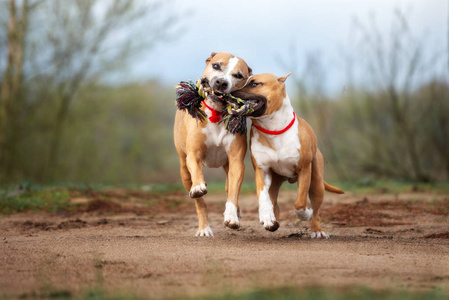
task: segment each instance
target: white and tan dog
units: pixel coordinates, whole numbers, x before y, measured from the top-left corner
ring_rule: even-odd
[[[206,183],[203,173],[203,166],[215,168],[222,167],[226,174],[226,190],[227,200],[224,215],[224,224],[232,229],[236,229],[240,227],[239,219],[240,213],[238,202],[239,193],[244,175],[245,166],[243,161],[247,150],[247,140],[246,135],[234,134],[228,132],[223,124],[218,123],[223,108],[226,103],[222,101],[219,95],[229,93],[243,88],[252,72],[244,60],[229,53],[222,52],[212,54],[206,61],[206,67],[203,73],[200,89],[211,91],[203,102],[202,109],[207,113],[208,122],[201,122],[193,118],[186,112],[177,110],[174,127],[174,143],[180,159],[180,171],[183,184],[189,192],[189,196],[195,199],[196,208],[199,222],[198,230],[195,236],[214,236],[208,222],[207,207],[202,196],[207,193]]]
[[[246,86],[241,90],[233,94],[238,97],[249,100],[261,95],[266,98],[264,105],[250,117],[252,122],[250,141],[251,154],[255,175],[259,205],[259,215],[260,221],[267,230],[274,231],[279,228],[279,207],[277,203],[278,192],[282,183],[287,180],[291,183],[297,182],[298,190],[294,207],[297,215],[301,220],[311,220],[311,238],[329,238],[328,234],[322,230],[318,213],[324,197],[324,190],[336,193],[343,193],[343,191],[324,182],[323,177],[324,168],[323,157],[317,146],[317,138],[312,128],[302,119],[296,116],[286,91],[284,82],[290,74],[282,77],[278,77],[272,74],[253,75]],[[307,196],[311,199],[312,209],[306,208]]]

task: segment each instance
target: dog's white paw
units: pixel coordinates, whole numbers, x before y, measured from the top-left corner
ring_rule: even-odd
[[[303,221],[307,221],[311,219],[313,213],[313,209],[309,208],[297,210],[295,208],[295,212],[298,218]]]
[[[209,225],[207,227],[201,230],[198,230],[195,235],[195,236],[199,237],[203,237],[204,236],[210,237],[214,236],[212,231]]]
[[[271,201],[267,192],[263,193],[261,193],[259,200],[259,218],[260,222],[264,227],[267,230],[272,231],[276,231],[279,227],[279,223],[276,219],[273,209],[273,206]]]
[[[264,227],[267,230],[271,231],[275,231],[279,228],[280,224],[279,223],[276,219],[273,211],[263,211],[259,210],[259,218],[260,222]]]
[[[224,224],[228,227],[232,229],[236,229],[240,228],[239,217],[239,215],[237,211],[237,207],[232,203],[230,202],[226,202],[226,208],[224,214]]]
[[[317,231],[319,232],[312,232],[311,235],[311,239],[329,239],[329,235],[326,232],[322,231]]]
[[[201,197],[206,194],[207,194],[207,188],[205,183],[202,183],[202,184],[192,187],[189,193],[189,196],[192,198],[197,198]]]

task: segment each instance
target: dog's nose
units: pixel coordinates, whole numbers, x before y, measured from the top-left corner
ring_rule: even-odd
[[[214,89],[221,91],[223,91],[227,89],[229,84],[225,79],[218,79],[215,81],[215,85]]]
[[[227,88],[228,86],[228,82],[227,81],[223,81],[221,84],[221,89],[223,89],[223,90]]]

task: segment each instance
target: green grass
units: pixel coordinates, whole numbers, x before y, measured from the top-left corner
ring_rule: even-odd
[[[200,299],[207,300],[219,300],[224,299],[247,300],[294,300],[298,299],[307,300],[357,300],[361,299],[366,300],[391,300],[395,299],[412,300],[440,300],[449,299],[448,295],[441,291],[420,292],[400,291],[394,291],[378,292],[364,288],[359,288],[339,290],[331,288],[316,288],[311,287],[303,289],[289,288],[263,289],[237,294],[225,294],[214,297],[205,297]]]
[[[187,299],[192,300],[225,300],[229,299],[240,300],[336,300],[445,300],[449,299],[449,295],[440,290],[435,290],[423,292],[409,291],[375,291],[365,288],[349,288],[341,289],[318,287],[296,288],[288,288],[261,289],[240,293],[224,293],[219,295],[188,298],[184,297],[167,298],[173,300]],[[130,293],[107,293],[101,288],[89,289],[81,295],[74,295],[69,291],[48,291],[43,294],[22,295],[21,299],[32,299],[39,298],[63,300],[108,300],[121,299],[126,300],[151,299],[151,297],[145,298],[140,298]],[[8,297],[0,298],[1,299],[8,299]]]
[[[68,189],[64,188],[41,188],[43,189],[29,190],[24,190],[21,194],[14,195],[6,190],[0,191],[0,214],[7,214],[25,211],[43,211],[54,212],[69,207],[70,194]]]
[[[337,186],[347,192],[358,194],[374,194],[391,193],[395,194],[399,193],[416,192],[420,192],[442,194],[449,194],[449,182],[442,182],[428,183],[407,181],[395,180],[385,180],[363,179],[364,180],[340,182],[334,182],[330,184]]]
[[[131,293],[127,294],[108,294],[102,289],[97,288],[88,290],[81,295],[75,295],[70,292],[66,290],[56,291],[45,291],[40,293],[24,294],[20,296],[20,299],[41,299],[64,300],[137,300],[142,299],[132,295]],[[1,300],[6,300],[13,299],[6,296],[0,296]]]
[[[165,194],[178,192],[187,194],[181,183],[161,184],[129,184],[117,185],[95,184],[76,184],[72,183],[58,184],[49,186],[35,185],[24,183],[22,193],[14,195],[18,185],[0,186],[0,214],[7,214],[25,211],[44,211],[53,212],[66,209],[70,207],[70,191],[76,190],[81,192],[98,191],[105,191],[116,188],[132,190],[137,190],[150,194]],[[365,179],[365,180],[341,182],[329,182],[343,190],[348,194],[374,194],[391,193],[393,194],[415,192],[420,192],[449,195],[449,182],[429,183],[412,182],[393,180],[373,180]],[[225,184],[223,180],[222,182],[208,182],[208,193],[215,194],[223,193],[225,189]],[[256,188],[255,183],[250,181],[242,183],[241,194],[256,193]],[[296,190],[296,184],[290,184],[285,182],[280,190]]]
[[[392,194],[411,192],[422,192],[440,194],[449,194],[449,182],[428,183],[392,180],[377,180],[365,179],[357,181],[327,182],[330,184],[340,188],[346,193],[359,194],[371,194],[394,193]],[[208,192],[213,193],[218,193],[224,190],[224,182],[212,182],[208,184]],[[243,182],[241,189],[242,194],[254,192],[256,191],[256,186],[254,182]],[[280,190],[297,190],[297,183],[291,184],[285,181]]]

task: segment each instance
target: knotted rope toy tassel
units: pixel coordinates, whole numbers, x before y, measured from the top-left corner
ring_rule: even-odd
[[[257,104],[252,101],[245,101],[239,98],[233,96],[229,94],[222,97],[228,102],[227,108],[222,115],[222,119],[219,123],[223,123],[228,131],[234,134],[239,133],[242,135],[246,133],[247,129],[247,124],[246,117],[255,111],[254,110],[253,107]]]
[[[185,110],[194,118],[201,121],[207,121],[207,116],[205,112],[201,109],[202,103],[204,100],[205,96],[199,88],[200,84],[200,80],[198,80],[196,84],[189,82],[181,81],[176,87],[176,98],[175,102],[179,110]]]
[[[246,117],[255,111],[254,109],[257,105],[257,101],[250,100],[246,101],[231,95],[232,94],[225,94],[218,97],[223,101],[223,104],[227,104],[220,113],[215,111],[216,110],[211,109],[212,115],[209,119],[212,123],[224,123],[225,128],[233,134],[238,133],[242,135],[246,133],[247,127]],[[207,115],[201,108],[203,102],[207,95],[200,89],[201,83],[199,79],[196,83],[182,81],[176,87],[176,92],[177,96],[175,101],[179,110],[185,110],[194,118],[201,121],[207,121]],[[220,118],[219,113],[221,114],[221,121]]]

